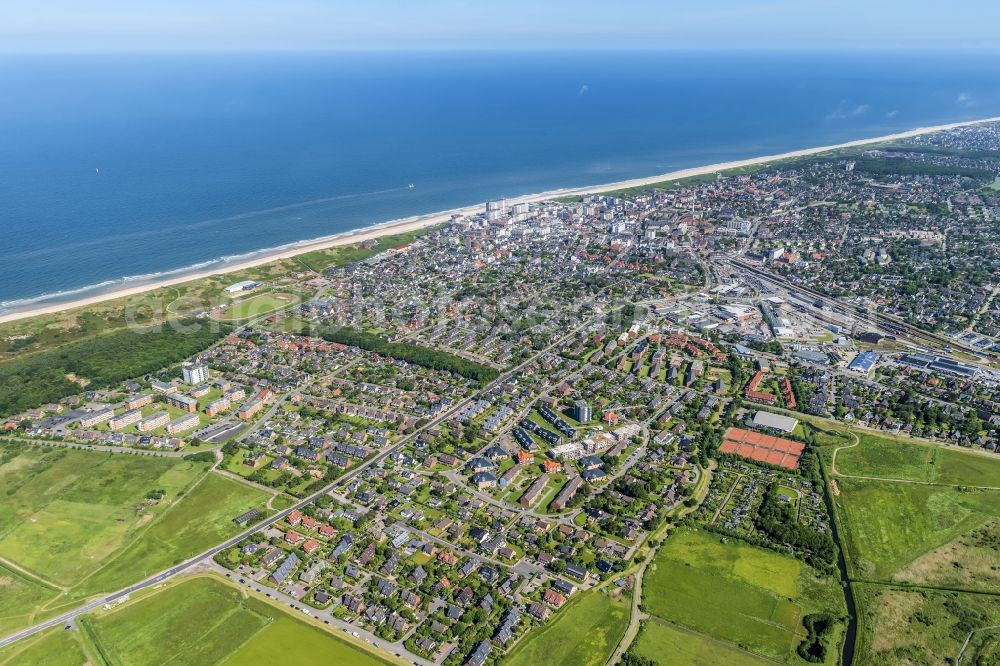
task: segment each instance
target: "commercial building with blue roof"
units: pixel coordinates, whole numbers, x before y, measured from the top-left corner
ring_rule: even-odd
[[[870,351],[866,351],[856,355],[849,365],[848,369],[861,374],[868,374],[872,369],[878,359],[878,355],[874,352]]]

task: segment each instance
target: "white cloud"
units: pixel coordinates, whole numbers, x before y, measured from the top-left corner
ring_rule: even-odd
[[[899,112],[898,109],[894,109],[886,113],[886,117],[889,118],[893,118],[897,116]]]
[[[865,104],[853,105],[849,104],[847,100],[842,100],[835,109],[826,115],[826,120],[839,120],[858,117],[867,113],[870,109],[870,104]]]
[[[582,85],[577,94],[581,96],[589,92],[589,85],[585,84],[583,85]]]
[[[965,107],[970,107],[975,105],[975,102],[971,94],[966,92],[962,92],[956,97],[955,104]]]

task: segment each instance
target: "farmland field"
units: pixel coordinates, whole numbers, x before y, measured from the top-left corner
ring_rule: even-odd
[[[117,455],[61,449],[22,448],[12,460],[0,467],[0,484],[7,490],[0,500],[0,556],[60,585],[71,586],[99,567],[108,557],[123,545],[128,535],[161,514],[177,500],[180,493],[206,472],[207,464],[155,457]],[[165,497],[158,503],[145,503],[145,494],[153,490],[165,490]]]
[[[602,666],[614,650],[624,634],[629,622],[630,613],[627,600],[613,599],[600,590],[581,593],[575,598],[550,621],[530,634],[518,644],[505,661],[505,666],[532,666],[536,664],[596,666]]]
[[[794,558],[720,537],[711,533],[682,529],[671,536],[658,553],[644,583],[643,608],[650,614],[715,638],[727,641],[756,654],[783,660],[797,644],[801,634],[801,618],[805,613],[820,609],[842,616],[842,602],[834,593],[835,581],[818,581]]]
[[[284,611],[262,601],[245,596],[243,591],[219,580],[205,576],[190,579],[129,603],[117,609],[85,617],[81,622],[88,637],[109,665],[154,666],[168,662],[179,665],[190,664],[294,663],[301,664],[337,663],[349,666],[377,666],[388,662],[340,640],[331,634],[305,624]]]
[[[10,630],[29,623],[33,613],[40,618],[90,594],[113,591],[201,551],[238,531],[231,518],[253,506],[262,507],[268,496],[250,487],[208,472],[208,464],[175,458],[124,455],[65,449],[50,449],[7,443],[0,444],[0,487],[6,489],[0,500],[0,629]],[[146,498],[153,490],[165,492],[160,500]]]
[[[899,571],[925,554],[977,529],[1000,517],[1000,491],[965,490],[953,487],[841,478],[838,482],[841,494],[835,500],[842,522],[844,547],[852,578],[889,580]],[[993,572],[994,581],[999,574]]]
[[[960,662],[965,665],[996,664],[1000,655],[1000,629],[985,629],[1000,624],[1000,598],[993,596],[947,592],[901,590],[883,586],[863,585],[857,587],[863,608],[855,662],[860,666],[890,666],[898,664],[938,664],[953,663],[970,632],[981,629],[973,634]]]
[[[758,666],[774,662],[746,652],[726,643],[712,639],[707,636],[676,627],[657,618],[653,617],[645,622],[641,631],[630,651],[663,664],[669,654],[669,663],[678,666],[714,666],[718,664],[726,664],[730,666]]]
[[[937,467],[939,472],[935,482],[962,485],[986,486],[1000,488],[1000,456],[970,453],[954,448],[946,448],[940,450]]]

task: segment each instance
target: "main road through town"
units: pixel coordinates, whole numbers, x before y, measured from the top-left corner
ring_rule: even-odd
[[[366,461],[322,489],[262,522],[215,546],[191,558],[132,585],[106,596],[92,600],[72,610],[24,629],[0,639],[0,648],[4,647],[48,629],[69,624],[77,617],[108,603],[119,601],[131,594],[159,585],[212,559],[217,553],[232,547],[252,535],[268,528],[283,519],[289,514],[310,504],[318,498],[339,486],[345,485],[369,468],[395,453],[408,444],[426,429],[431,428],[455,415],[471,402],[475,395],[464,399],[405,437],[396,444]],[[533,363],[544,354],[570,339],[581,330],[597,321],[601,317],[591,317],[548,346],[516,366],[502,373],[482,390],[485,392],[503,383]],[[417,663],[424,663],[418,656],[408,654],[404,656]]]

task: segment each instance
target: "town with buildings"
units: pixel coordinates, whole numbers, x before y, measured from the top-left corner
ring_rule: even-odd
[[[983,124],[885,145],[641,190],[527,203],[490,202],[478,215],[458,216],[402,245],[379,247],[366,259],[299,276],[308,297],[235,325],[208,348],[171,367],[8,416],[0,425],[6,437],[77,448],[168,455],[216,452],[219,473],[288,498],[287,509],[252,508],[231,518],[245,533],[212,554],[208,567],[418,664],[497,664],[577,596],[598,588],[631,600],[651,544],[669,527],[688,525],[710,534],[790,554],[820,572],[835,572],[838,547],[818,449],[831,434],[813,424],[828,421],[861,431],[997,455],[1000,433],[1000,126]],[[226,289],[226,299],[266,292],[272,287],[264,280],[239,282]],[[770,516],[785,516],[781,531]]]

